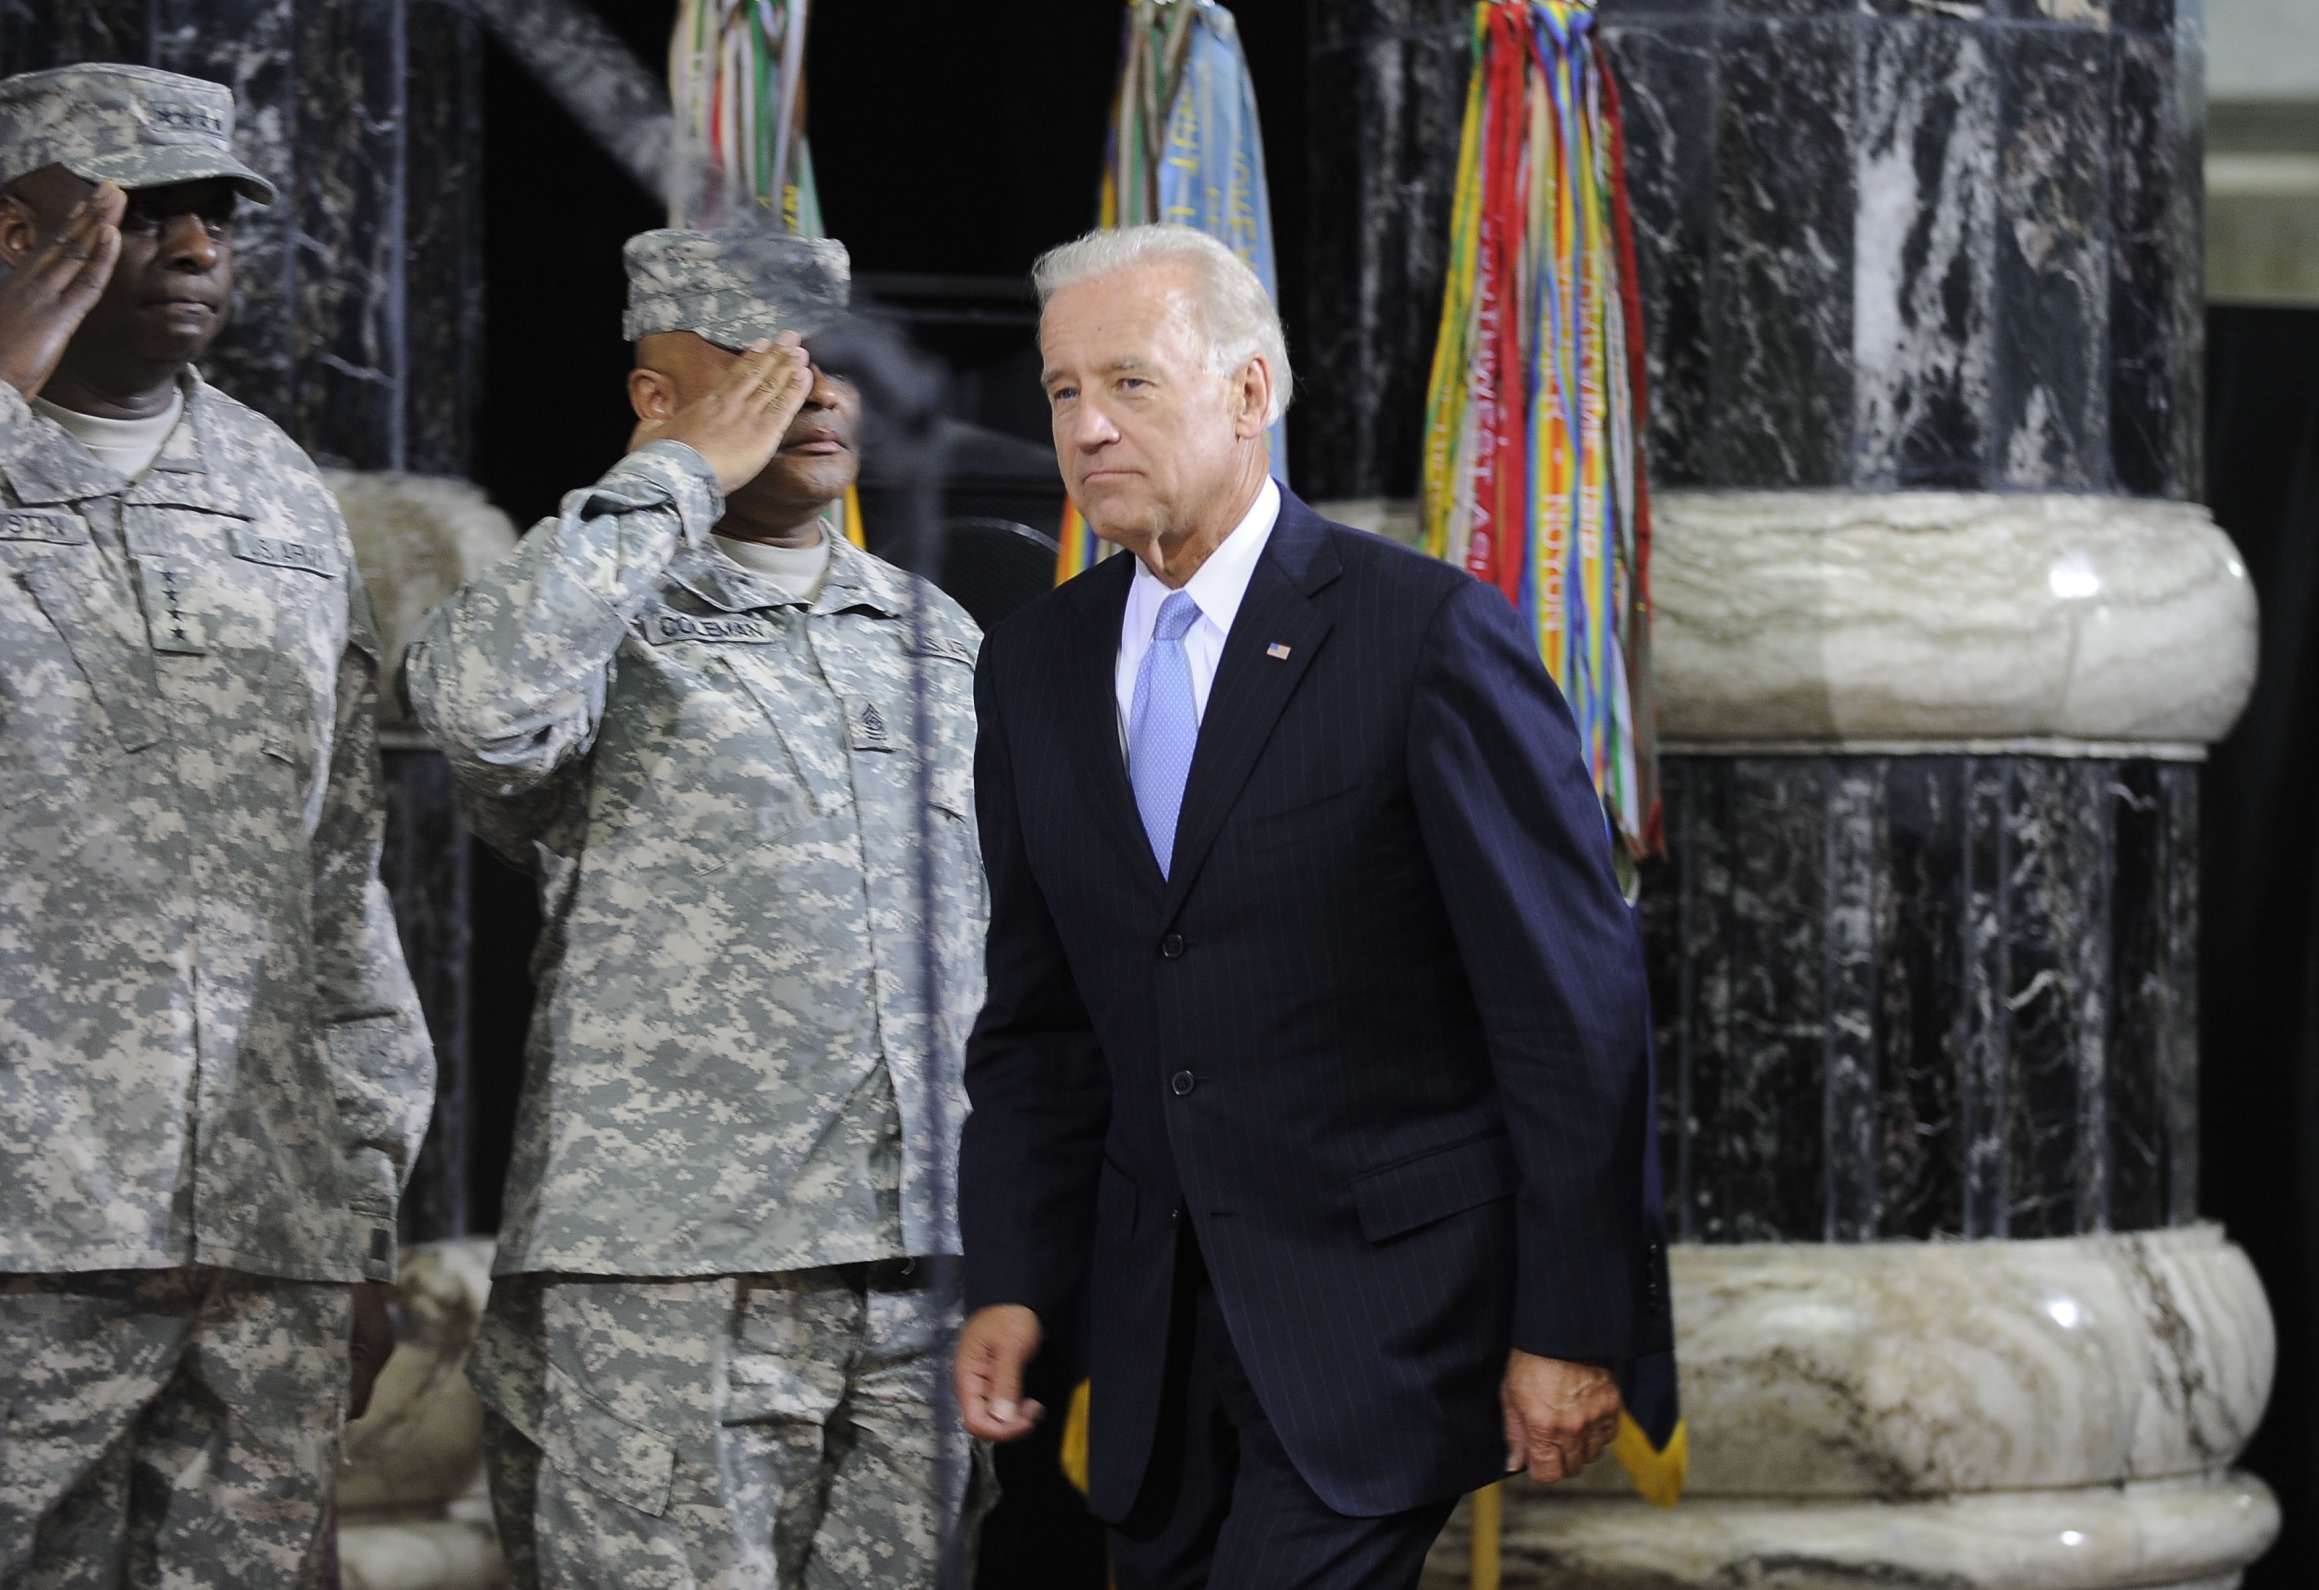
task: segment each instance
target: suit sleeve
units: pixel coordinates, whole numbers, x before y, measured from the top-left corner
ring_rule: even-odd
[[[1513,1345],[1534,1354],[1565,1359],[1620,1359],[1665,1347],[1667,1328],[1651,1278],[1656,1257],[1644,1215],[1644,1141],[1648,1117],[1647,1000],[1637,920],[1614,881],[1607,821],[1589,777],[1570,713],[1509,604],[1489,586],[1466,580],[1440,605],[1427,638],[1412,706],[1408,757],[1419,820],[1482,1021],[1520,1172]]]
[[[960,1210],[967,1308],[1011,1303],[1031,1307],[1053,1335],[1083,1283],[1091,1260],[1095,1196],[1110,1113],[1109,1073],[1046,899],[1029,865],[1016,792],[1014,757],[1000,709],[995,636],[985,642],[977,674],[976,803],[991,905],[986,951],[986,1000],[966,1049],[965,1080],[971,1106],[960,1146]]]

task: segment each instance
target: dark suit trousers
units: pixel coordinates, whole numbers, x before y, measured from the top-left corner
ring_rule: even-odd
[[[1149,1468],[1134,1507],[1109,1537],[1118,1590],[1414,1590],[1427,1552],[1454,1508],[1454,1498],[1378,1518],[1351,1517],[1331,1510],[1298,1473],[1256,1397],[1230,1337],[1199,1250],[1187,1228],[1182,1239],[1162,1409]]]

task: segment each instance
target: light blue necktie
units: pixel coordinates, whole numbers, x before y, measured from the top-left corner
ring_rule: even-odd
[[[1151,645],[1140,662],[1131,705],[1129,728],[1129,772],[1140,814],[1163,879],[1169,874],[1180,809],[1199,730],[1189,665],[1182,638],[1201,615],[1196,602],[1187,592],[1177,591],[1166,598],[1158,614]]]

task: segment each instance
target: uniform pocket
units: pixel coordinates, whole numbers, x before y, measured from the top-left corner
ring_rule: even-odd
[[[1363,1174],[1352,1181],[1352,1193],[1364,1236],[1377,1244],[1465,1210],[1513,1195],[1520,1181],[1507,1134],[1500,1132],[1452,1144]]]
[[[626,1422],[590,1399],[568,1375],[551,1364],[540,1434],[542,1454],[555,1468],[605,1496],[657,1518],[665,1511],[670,1497],[675,1455],[672,1447],[657,1437]]]

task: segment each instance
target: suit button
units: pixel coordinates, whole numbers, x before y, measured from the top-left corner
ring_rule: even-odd
[[[1174,1074],[1171,1080],[1171,1087],[1174,1094],[1179,1097],[1189,1095],[1196,1086],[1196,1078],[1190,1070],[1182,1070]]]
[[[1185,952],[1185,942],[1180,934],[1171,933],[1161,940],[1160,952],[1163,957],[1171,960],[1181,958]]]

